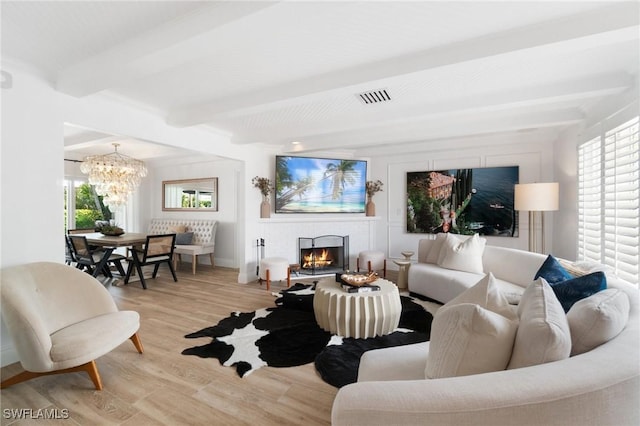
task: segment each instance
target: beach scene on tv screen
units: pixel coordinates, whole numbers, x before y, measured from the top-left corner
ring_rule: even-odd
[[[276,156],[276,174],[275,209],[276,213],[363,213],[365,209],[365,203],[366,161],[302,157]]]

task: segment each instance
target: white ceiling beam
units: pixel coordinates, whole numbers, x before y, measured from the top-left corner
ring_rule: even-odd
[[[320,123],[300,123],[295,127],[269,129],[269,133],[274,132],[286,133],[282,140],[304,140],[316,134],[321,134],[328,128],[340,131],[361,130],[370,127],[370,123],[389,123],[397,126],[407,121],[406,117],[421,121],[437,119],[449,120],[452,115],[456,117],[480,113],[505,111],[509,112],[530,113],[533,108],[546,110],[556,109],[555,105],[570,101],[590,99],[620,93],[629,88],[635,81],[633,77],[623,73],[618,73],[590,77],[578,80],[566,81],[540,86],[529,87],[497,93],[485,94],[442,102],[424,104],[409,108],[392,108],[392,102],[385,108],[374,108],[367,110],[368,106],[363,106],[363,113],[354,115],[351,120],[344,120],[344,116]],[[236,134],[233,139],[234,144],[253,143],[264,135],[264,128],[245,134]]]
[[[133,39],[62,70],[57,76],[56,87],[59,91],[77,97],[81,97],[96,93],[171,67],[194,60],[194,55],[200,56],[208,34],[221,27],[272,6],[278,2],[239,2],[224,1],[213,2],[186,15],[161,26],[155,30],[143,34]]]
[[[561,128],[584,121],[584,115],[575,109],[560,110],[528,113],[524,114],[508,114],[492,115],[473,114],[446,119],[436,118],[425,120],[408,119],[400,126],[396,123],[386,123],[378,126],[342,132],[334,132],[317,135],[304,139],[300,150],[304,151],[339,148],[344,146],[345,141],[349,141],[349,147],[356,149],[360,147],[372,147],[388,144],[403,144],[408,142],[466,137],[485,134],[521,131],[525,129]]]
[[[167,123],[176,126],[190,126],[210,122],[217,116],[224,114],[237,114],[263,111],[269,108],[284,106],[311,99],[315,96],[324,96],[326,92],[351,88],[356,94],[359,85],[364,90],[373,88],[364,85],[375,85],[388,78],[411,74],[449,65],[457,64],[494,56],[524,52],[534,54],[544,46],[555,45],[559,49],[585,49],[597,46],[637,39],[638,23],[637,6],[631,2],[621,4],[572,17],[447,45],[414,54],[363,65],[297,81],[203,104],[193,105],[171,111],[167,118]]]

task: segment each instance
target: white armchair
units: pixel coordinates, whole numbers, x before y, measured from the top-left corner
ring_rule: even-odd
[[[25,371],[0,383],[1,389],[39,376],[71,372],[87,371],[97,390],[102,390],[102,384],[95,360],[99,357],[109,352],[130,338],[140,354],[144,351],[137,333],[140,322],[138,313],[134,311],[119,311],[110,294],[101,283],[91,276],[71,266],[49,262],[37,262],[3,269],[0,276],[0,296],[2,317],[14,342],[21,364]]]

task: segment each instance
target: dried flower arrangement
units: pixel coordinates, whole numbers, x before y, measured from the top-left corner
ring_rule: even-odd
[[[263,196],[268,196],[271,192],[273,189],[271,182],[269,178],[255,176],[252,180],[252,183],[255,188],[258,188]]]
[[[369,198],[373,197],[376,193],[382,191],[382,189],[383,183],[379,180],[375,180],[377,181],[367,181],[366,184],[366,191],[367,195]]]

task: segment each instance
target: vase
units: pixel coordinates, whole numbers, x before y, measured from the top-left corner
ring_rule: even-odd
[[[260,206],[260,217],[263,218],[270,218],[271,208],[268,195],[263,195],[263,199]]]
[[[366,216],[375,216],[375,205],[371,198],[369,198],[367,203],[366,204]]]

